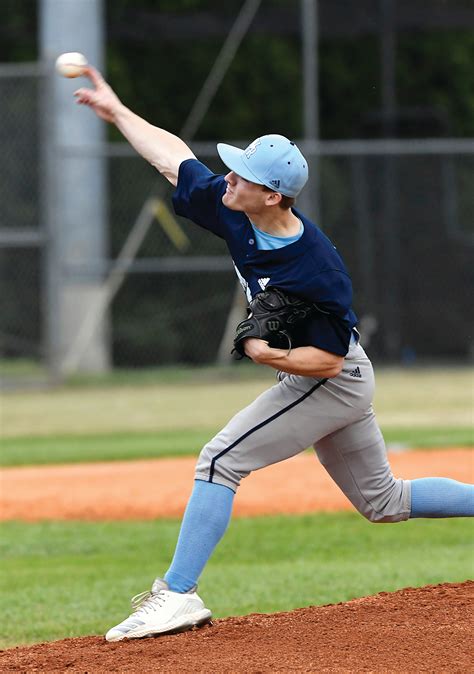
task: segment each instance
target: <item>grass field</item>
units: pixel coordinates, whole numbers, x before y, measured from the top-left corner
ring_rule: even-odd
[[[430,521],[419,520],[396,525],[371,525],[357,514],[341,514],[239,519],[233,522],[201,578],[200,593],[218,617],[256,612],[274,612],[314,604],[326,604],[404,587],[451,581],[457,582],[473,576],[472,521],[463,519]],[[165,572],[171,556],[178,531],[177,521],[124,523],[84,523],[4,524],[0,527],[3,566],[1,599],[6,614],[0,643],[2,647],[88,634],[100,634],[129,614],[128,598],[148,587],[154,577]]]
[[[174,457],[198,455],[200,449],[215,433],[218,428],[210,428],[206,430],[177,430],[137,433],[112,433],[93,435],[75,435],[16,437],[3,439],[0,460],[0,466],[44,465],[50,464]],[[397,449],[401,447],[414,448],[454,446],[461,447],[471,445],[472,433],[470,428],[455,428],[443,427],[430,429],[418,428],[384,428],[384,434],[389,450],[392,446]]]
[[[163,372],[118,374],[103,380],[78,380],[69,385],[49,390],[23,391],[4,393],[2,397],[2,449],[0,461],[4,465],[143,458],[197,454],[204,443],[238,411],[274,382],[273,375],[265,370],[244,366],[240,371],[236,368],[220,370],[172,370]],[[410,447],[445,446],[467,446],[472,444],[472,398],[473,372],[468,370],[451,368],[434,370],[379,370],[377,378],[376,412],[388,444],[404,445]]]

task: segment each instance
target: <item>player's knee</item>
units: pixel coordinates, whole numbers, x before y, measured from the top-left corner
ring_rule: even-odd
[[[404,480],[398,479],[393,479],[389,486],[379,492],[371,493],[371,497],[363,501],[358,508],[359,512],[371,523],[393,523],[408,520],[410,512],[408,488]]]
[[[201,451],[196,467],[195,475],[195,479],[218,483],[231,489],[235,492],[240,485],[241,480],[249,474],[249,472],[241,470],[236,462],[223,451],[217,451],[211,440]]]
[[[386,523],[394,523],[408,519],[400,513],[393,515],[387,515],[382,512],[372,510],[367,513],[366,512],[362,513],[366,518],[370,522],[375,524]]]

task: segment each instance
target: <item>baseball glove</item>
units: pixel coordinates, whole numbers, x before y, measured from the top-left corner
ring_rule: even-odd
[[[244,340],[249,337],[265,340],[272,348],[285,348],[291,351],[292,345],[292,335],[295,325],[306,319],[315,310],[314,306],[297,297],[283,292],[275,287],[271,287],[256,295],[248,307],[248,318],[237,325],[234,341],[234,349],[241,357],[245,357]]]

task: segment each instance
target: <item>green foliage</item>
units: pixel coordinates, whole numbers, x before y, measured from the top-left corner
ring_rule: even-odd
[[[430,105],[442,115],[447,121],[446,135],[463,136],[474,136],[474,91],[472,85],[472,65],[474,57],[474,34],[472,30],[452,30],[433,33],[400,35],[399,39],[400,59],[397,65],[397,81],[398,89],[397,96],[401,105],[422,106]]]
[[[300,62],[300,42],[297,37],[289,38],[266,36],[263,41],[259,35],[245,40],[221,87],[199,132],[201,138],[241,138],[250,140],[260,135],[271,132],[281,133],[291,138],[302,137],[302,116],[301,112],[302,92],[302,78]],[[240,97],[236,92],[243,92]]]
[[[271,130],[296,138],[302,135],[302,93],[301,40],[299,35],[250,34],[245,37],[197,134],[198,138],[251,138]],[[188,39],[184,50],[182,40],[152,41],[139,36],[125,43],[117,38],[109,40],[108,71],[110,80],[125,101],[141,114],[174,132],[179,131],[217,56],[225,38],[225,34]],[[451,133],[456,136],[474,135],[473,94],[469,86],[470,68],[474,54],[474,37],[467,29],[403,32],[397,36],[396,87],[397,106],[405,110],[423,107],[427,115],[441,113],[446,119]],[[380,113],[382,102],[380,41],[376,34],[349,36],[325,36],[320,39],[319,62],[320,115],[322,138],[350,138],[374,134],[365,127],[374,113]],[[241,3],[226,3],[225,7],[214,2],[171,3],[169,10],[181,15],[188,11],[234,17]],[[121,7],[109,4],[110,24],[120,23],[120,12],[128,11],[127,16],[132,17],[131,2],[122,2]],[[264,3],[262,11],[271,12],[272,6],[285,6],[284,2],[268,2]],[[422,126],[414,121],[418,134],[408,131],[408,135],[424,135]],[[161,68],[162,63],[171,63],[173,68]],[[150,68],[143,68],[143,63],[150,63]],[[161,3],[160,10],[169,11]]]
[[[319,55],[320,63],[320,98],[321,136],[325,139],[339,139],[358,138],[365,135],[362,125],[367,115],[381,106],[381,96],[379,50],[378,42],[376,36],[364,37],[356,38],[322,39]]]
[[[200,593],[217,617],[255,612],[276,612],[309,605],[334,603],[382,591],[442,582],[461,582],[472,575],[472,522],[468,520],[419,520],[397,525],[371,525],[355,514],[235,519],[204,572],[200,585]],[[28,524],[10,523],[1,525],[2,576],[1,581],[2,606],[8,607],[8,618],[5,622],[1,642],[1,647],[88,634],[101,634],[129,613],[128,598],[149,587],[154,577],[164,573],[172,556],[179,525],[176,521],[125,523],[60,523]]]
[[[193,39],[154,39],[152,30],[137,32],[123,30],[134,25],[135,18],[140,15],[143,27],[147,16],[157,22],[160,11],[181,17],[192,12],[228,22],[229,27],[242,6],[241,0],[230,0],[224,4],[215,0],[161,0],[158,10],[156,0],[110,0],[106,3],[107,53],[107,74],[126,104],[174,132],[180,129],[226,37],[225,33]],[[251,34],[246,36],[198,135],[203,138],[251,138],[270,129],[295,137],[301,135],[301,40],[299,35]],[[397,103],[403,108],[421,106],[440,110],[447,117],[452,133],[457,136],[474,136],[474,94],[470,85],[474,48],[474,36],[471,30],[458,28],[398,32],[396,69]],[[377,35],[328,35],[320,39],[319,62],[320,66],[321,126],[323,138],[348,138],[360,135],[361,125],[368,115],[381,107],[380,60],[380,43]],[[38,4],[35,0],[2,0],[2,25],[0,45],[0,61],[34,60],[37,54]],[[281,0],[265,0],[260,11],[268,14],[277,8],[292,10],[299,16],[299,4]],[[111,128],[113,136],[120,139],[119,133]]]
[[[0,54],[0,62],[19,61],[34,61],[37,57],[37,51],[36,47],[38,24],[38,13],[39,3],[35,0],[2,0],[1,5]]]

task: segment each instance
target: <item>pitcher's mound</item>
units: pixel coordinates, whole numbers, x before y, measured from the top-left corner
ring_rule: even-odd
[[[7,650],[0,654],[0,671],[89,672],[162,672],[271,673],[295,671],[318,672],[470,672],[474,658],[472,639],[474,580],[459,584],[447,584],[380,594],[335,605],[312,607],[271,615],[255,614],[215,621],[213,625],[182,634],[108,644],[102,637],[85,637]]]

